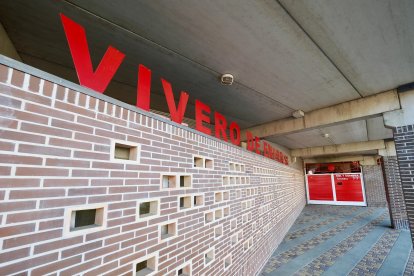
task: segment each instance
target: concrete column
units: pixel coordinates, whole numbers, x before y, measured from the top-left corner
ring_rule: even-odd
[[[414,242],[414,160],[414,90],[410,90],[399,94],[402,109],[397,111],[388,112],[384,113],[384,122],[387,127],[393,128],[396,153],[399,168],[399,172],[408,221],[411,232],[412,239]]]

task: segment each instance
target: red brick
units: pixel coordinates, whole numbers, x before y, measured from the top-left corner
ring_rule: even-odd
[[[78,196],[89,195],[106,194],[106,188],[74,188],[68,190],[68,196]]]
[[[13,112],[10,117],[14,118],[12,119],[17,119],[22,121],[26,121],[40,124],[47,125],[49,120],[48,117],[32,113],[17,110]]]
[[[17,129],[18,125],[18,121],[14,119],[6,118],[0,118],[0,122],[3,128],[12,129]]]
[[[14,190],[10,191],[10,199],[23,199],[34,198],[53,197],[61,197],[65,196],[65,190],[63,189],[43,189],[41,190],[37,189],[35,190]]]
[[[0,105],[2,106],[9,107],[13,108],[20,109],[21,107],[22,102],[19,100],[3,96],[4,95],[0,95]],[[9,112],[14,112],[10,110]]]
[[[2,141],[0,141],[0,150],[3,151],[14,151],[15,145],[15,143],[8,142]]]
[[[92,142],[92,143],[96,143],[110,145],[111,141],[111,140],[105,137],[98,137],[94,135],[91,135],[83,133],[75,133],[75,138],[76,140]]]
[[[2,84],[0,84],[0,93],[2,94],[11,95],[16,98],[25,99],[25,101],[35,102],[36,103],[50,106],[52,101],[48,98],[35,94],[28,92],[15,88],[9,87],[11,86],[6,86]]]
[[[29,156],[20,155],[4,154],[0,154],[0,162],[3,161],[5,161],[10,164],[18,164],[37,165],[42,165],[42,158]]]
[[[105,122],[97,121],[97,120],[86,117],[78,116],[77,121],[78,123],[87,125],[108,130],[112,131],[112,124],[107,123]]]
[[[22,248],[17,250],[11,251],[5,253],[1,253],[0,256],[0,263],[3,263],[8,262],[12,260],[17,260],[23,258],[28,257],[30,253],[30,247],[25,247],[27,248]]]
[[[109,131],[101,129],[95,129],[95,134],[96,136],[100,136],[107,137],[120,140],[126,140],[126,135],[120,133],[112,132],[114,131]]]
[[[1,212],[7,212],[14,211],[12,212],[24,210],[35,209],[36,207],[36,201],[28,201],[24,200],[26,201],[14,201],[16,202],[10,201],[4,202],[0,202],[0,208]]]
[[[132,232],[128,232],[130,233],[124,233],[126,234],[119,235],[105,239],[105,246],[110,245],[115,243],[119,245],[120,242],[132,239],[133,237],[134,239],[134,233]]]
[[[137,192],[137,187],[131,186],[122,186],[120,187],[110,187],[108,193],[111,194],[122,193],[126,193]]]
[[[52,119],[52,124],[50,124],[54,127],[70,130],[74,131],[81,132],[89,134],[93,134],[93,129],[92,127],[74,123],[69,122],[56,119]]]
[[[32,258],[27,260],[16,262],[12,264],[1,267],[0,268],[0,275],[10,275],[20,271],[28,269],[46,263],[56,261],[58,258],[59,253],[53,253],[41,256]]]
[[[5,83],[6,83],[8,76],[9,68],[1,64],[0,65],[0,82]]]
[[[42,276],[50,273],[73,265],[78,264],[82,262],[82,257],[80,256],[77,256],[63,260],[58,261],[35,269],[31,271],[31,276]]]
[[[56,88],[56,94],[55,98],[58,100],[64,101],[65,99],[66,92],[64,87],[63,87],[59,85],[57,85]]]
[[[3,238],[8,236],[12,236],[22,234],[35,231],[36,225],[35,223],[29,223],[27,224],[23,224],[11,226],[4,227],[0,227],[0,236]]]
[[[104,257],[104,263],[121,258],[122,257],[130,254],[133,253],[133,248],[131,247],[124,249]]]
[[[108,178],[110,179],[91,179],[91,186],[119,186],[123,185],[123,180],[121,179],[112,179]]]
[[[86,107],[87,95],[79,92],[79,96],[78,105],[84,107]]]
[[[30,103],[26,103],[25,108],[26,111],[32,112],[38,114],[47,114],[47,116],[55,118],[58,118],[69,121],[73,121],[75,117],[73,114],[65,112],[51,108]]]
[[[55,209],[51,210],[47,210],[37,211],[25,212],[12,214],[8,214],[6,223],[15,223],[29,221],[39,220],[44,219],[48,219],[58,217],[63,217],[64,210],[62,209]]]
[[[37,133],[42,134],[60,137],[72,138],[72,132],[63,129],[59,129],[51,127],[39,125],[32,124],[23,122],[21,126],[21,130],[33,133]]]
[[[47,168],[39,167],[41,168],[29,167],[17,167],[16,170],[16,176],[68,176],[69,174],[69,170],[63,169],[51,168]]]
[[[4,179],[0,179],[0,188],[11,188],[30,187],[40,187],[40,180],[38,179],[33,179],[15,178],[2,178]]]
[[[60,239],[56,241],[49,242],[34,246],[34,253],[37,254],[61,249],[67,247],[82,243],[83,241],[83,237],[81,236],[77,236],[75,237],[63,239]]]
[[[110,195],[106,196],[90,196],[88,202],[90,204],[95,203],[110,202],[117,201],[121,201],[122,199],[122,195]]]
[[[76,102],[76,98],[78,94],[78,92],[74,91],[69,89],[68,91],[67,102],[72,103],[70,104],[75,104]]]
[[[43,94],[48,97],[51,97],[53,93],[53,88],[54,84],[46,80],[44,80],[43,90]]]
[[[124,168],[124,164],[113,163],[105,162],[94,161],[92,164],[92,168],[108,169],[117,170],[122,170]]]
[[[137,206],[137,202],[135,201],[131,201],[127,202],[123,201],[124,202],[113,203],[109,204],[108,209],[108,210],[112,211],[111,210],[123,209],[128,208],[136,208]]]
[[[75,177],[108,177],[109,173],[108,171],[104,170],[87,170],[73,169],[72,172],[72,176]]]
[[[86,243],[82,243],[82,245],[75,247],[69,249],[63,250],[61,254],[62,258],[67,258],[67,257],[79,254],[93,250],[101,247],[102,245],[102,241],[94,241],[96,242]]]
[[[40,208],[47,208],[62,207],[75,205],[79,205],[86,204],[86,197],[81,197],[77,198],[65,198],[53,199],[41,200],[40,203]]]
[[[71,151],[69,150],[56,148],[52,147],[40,146],[30,145],[24,144],[20,144],[19,147],[19,152],[35,154],[44,155],[50,155],[66,157],[70,157],[71,153]]]
[[[11,167],[0,166],[0,175],[4,176],[8,176],[11,175]]]
[[[11,82],[11,84],[18,87],[22,87],[23,85],[25,73],[22,72],[15,69],[13,71]]]
[[[110,173],[110,177],[115,178],[138,178],[138,172],[126,171],[111,171]]]
[[[65,139],[55,138],[51,137],[49,141],[49,145],[62,147],[69,148],[79,149],[90,150],[92,149],[92,144],[78,141],[74,141]]]
[[[108,160],[110,159],[110,155],[106,153],[87,152],[83,151],[75,151],[74,153],[74,157],[76,158],[87,159],[104,160]]]
[[[30,76],[29,87],[27,88],[31,91],[38,93],[40,88],[40,80],[39,78],[34,76]]]
[[[101,260],[99,259],[95,260],[94,260],[87,262],[82,262],[82,263],[78,265],[63,271],[58,275],[62,276],[69,276],[78,275],[85,270],[95,267],[101,264]]]
[[[54,220],[51,220],[39,222],[39,231],[52,229],[61,228],[63,227],[63,223],[64,223],[63,219],[58,219]]]
[[[88,179],[73,179],[66,178],[62,179],[46,179],[45,178],[43,187],[71,187],[88,186]]]
[[[46,166],[68,167],[74,167],[89,168],[90,164],[90,162],[88,161],[74,160],[49,158],[46,161]]]
[[[103,273],[116,268],[117,266],[118,268],[118,263],[117,261],[113,261],[115,262],[107,263],[105,265],[101,266],[96,269],[91,270],[85,273],[83,276],[91,276],[102,275]]]
[[[52,230],[50,231],[37,233],[33,233],[25,236],[20,236],[17,238],[5,239],[3,242],[3,249],[6,249],[24,245],[46,240],[53,239],[60,237],[62,233],[62,230]]]
[[[89,241],[102,238],[107,237],[121,233],[120,232],[120,227],[115,227],[117,228],[112,228],[92,233],[86,235],[86,241]]]
[[[85,261],[106,255],[112,252],[119,250],[119,244],[114,244],[114,245],[103,247],[101,248],[85,254]]]
[[[58,109],[64,110],[70,112],[81,115],[94,118],[95,116],[95,112],[90,111],[80,107],[78,107],[74,105],[69,104],[57,101],[56,101],[54,107]]]
[[[33,143],[37,143],[44,144],[46,139],[45,140],[45,136],[35,135],[27,133],[18,132],[16,131],[0,130],[0,137],[3,139],[11,140],[16,141],[23,141]]]

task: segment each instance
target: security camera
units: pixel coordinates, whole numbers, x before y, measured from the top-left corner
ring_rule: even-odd
[[[223,74],[221,77],[221,84],[224,85],[232,85],[232,84],[234,80],[234,79],[233,75],[229,74]]]

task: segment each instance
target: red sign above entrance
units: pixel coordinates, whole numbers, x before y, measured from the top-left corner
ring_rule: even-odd
[[[85,29],[79,24],[70,19],[64,15],[60,14],[61,20],[68,43],[80,84],[103,94],[107,87],[122,63],[126,55],[114,47],[109,46],[100,63],[94,72],[91,59]],[[175,101],[171,84],[166,80],[161,78],[162,85],[170,114],[170,119],[176,123],[181,124],[183,120],[188,102],[189,96],[187,92],[181,90],[178,106]],[[146,111],[150,111],[151,70],[139,63],[137,76],[138,74],[136,101],[136,106]],[[215,128],[214,126],[215,137],[227,141],[230,137],[230,142],[235,145],[240,146],[240,126],[235,122],[228,123],[224,115],[218,112],[214,112]],[[195,104],[195,112],[196,130],[212,136],[212,130],[202,123],[210,123],[211,108],[206,104],[196,99]],[[287,164],[287,156],[278,151],[272,147],[268,143],[264,143],[263,151],[259,150],[260,139],[255,137],[254,146],[249,146],[249,140],[247,149],[273,159],[282,163]],[[251,132],[247,135],[252,137]],[[226,134],[228,129],[229,137]]]

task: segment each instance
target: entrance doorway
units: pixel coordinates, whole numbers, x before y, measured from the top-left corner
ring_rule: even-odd
[[[308,204],[348,205],[359,206],[366,206],[366,201],[364,185],[361,168],[360,167],[359,162],[339,162],[337,163],[328,163],[306,164],[306,187]]]

